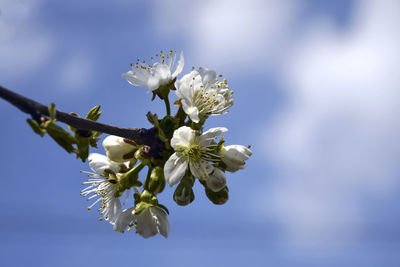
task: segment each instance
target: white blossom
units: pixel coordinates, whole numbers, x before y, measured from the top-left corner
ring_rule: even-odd
[[[226,79],[219,81],[216,72],[205,68],[199,68],[199,70],[194,70],[182,77],[182,79],[175,82],[176,94],[181,100],[182,107],[185,112],[193,122],[198,123],[200,120],[212,115],[220,115],[227,111],[233,104],[233,99],[232,95],[233,91],[229,91]]]
[[[144,203],[140,203],[147,206],[138,213],[135,212],[135,208],[130,208],[123,211],[116,221],[114,225],[114,231],[124,232],[127,227],[135,226],[136,232],[145,238],[151,237],[159,233],[160,234],[167,238],[170,230],[170,226],[167,215],[160,207],[154,206],[150,204]]]
[[[207,179],[214,169],[213,163],[220,160],[220,156],[214,153],[216,146],[213,140],[228,129],[221,127],[209,129],[209,130],[200,135],[189,127],[183,126],[176,130],[175,130],[171,141],[171,145],[175,151],[166,162],[164,168],[164,175],[166,180],[169,184],[171,186],[179,182],[182,178],[188,168],[193,176],[199,179],[203,180]]]
[[[122,163],[127,161],[127,160],[124,156],[132,152],[136,149],[136,146],[134,145],[128,140],[119,136],[109,135],[104,140],[102,144],[106,152],[108,159],[112,161]]]
[[[103,171],[108,170],[117,173],[120,169],[118,163],[112,162],[108,160],[106,156],[95,153],[91,153],[88,158],[90,167],[94,173],[88,173],[89,179],[82,184],[88,184],[90,185],[81,191],[81,195],[87,197],[87,200],[95,199],[95,201],[88,207],[89,211],[96,203],[101,202],[101,206],[99,210],[100,214],[102,214],[106,220],[113,224],[114,224],[117,218],[121,212],[121,203],[119,199],[116,195],[118,189],[118,185],[111,180],[105,176]]]
[[[221,153],[223,164],[224,162],[226,166],[226,170],[230,172],[235,172],[240,169],[244,169],[245,165],[245,160],[248,160],[252,154],[251,150],[244,146],[240,145],[231,145],[222,148]]]
[[[136,64],[132,64],[132,70],[122,74],[122,77],[126,79],[131,85],[137,86],[148,87],[149,91],[157,90],[160,86],[165,85],[170,83],[182,72],[184,64],[184,55],[182,51],[180,54],[180,58],[176,65],[176,52],[170,51],[164,54],[161,50],[161,53],[156,55],[156,59],[151,58],[152,62],[152,65],[147,65],[144,60],[143,62],[138,61]],[[173,72],[174,65],[175,67]]]

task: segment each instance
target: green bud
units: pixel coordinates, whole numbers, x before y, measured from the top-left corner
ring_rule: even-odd
[[[153,171],[150,177],[150,180],[148,186],[148,190],[152,192],[155,195],[162,192],[165,186],[165,180],[163,168],[157,166]]]
[[[176,203],[181,206],[185,206],[189,204],[194,201],[195,197],[194,192],[192,188],[194,184],[194,180],[193,176],[189,174],[184,177],[179,184],[176,189],[174,193],[173,198]]]
[[[227,186],[226,186],[221,190],[217,192],[214,192],[211,190],[206,186],[205,187],[205,192],[210,201],[217,205],[220,205],[224,204],[228,201],[229,197],[229,191]]]

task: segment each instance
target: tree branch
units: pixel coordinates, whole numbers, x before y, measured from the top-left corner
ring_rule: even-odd
[[[134,140],[137,144],[150,146],[150,150],[148,154],[151,156],[156,156],[164,147],[162,142],[156,137],[157,129],[153,127],[149,129],[143,128],[123,128],[111,125],[101,123],[83,118],[77,117],[61,111],[56,110],[56,119],[61,122],[65,123],[79,130],[87,131],[91,130]],[[40,103],[11,91],[1,86],[0,87],[0,98],[2,98],[16,107],[23,112],[31,115],[33,119],[40,121],[40,118],[44,116],[49,116],[48,107]]]

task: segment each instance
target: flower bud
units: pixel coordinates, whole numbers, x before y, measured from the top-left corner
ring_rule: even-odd
[[[181,206],[185,206],[193,202],[194,198],[195,198],[194,193],[192,188],[194,183],[194,178],[190,175],[184,177],[179,184],[176,189],[173,196],[174,200],[177,204]]]
[[[150,180],[148,186],[149,191],[156,195],[157,194],[163,191],[166,182],[165,181],[163,168],[157,166],[153,171],[150,177]]]
[[[230,172],[235,172],[240,169],[244,169],[245,165],[245,160],[248,160],[252,154],[252,152],[247,147],[240,145],[232,145],[224,147],[221,149],[222,161],[226,166],[226,170]]]
[[[227,186],[226,186],[221,190],[217,192],[214,192],[206,186],[205,187],[205,192],[210,201],[212,201],[214,204],[219,205],[225,204],[228,201],[229,197],[229,191]]]
[[[127,161],[134,156],[134,152],[137,150],[137,146],[135,142],[134,141],[119,137],[118,136],[110,135],[104,139],[103,143],[102,143],[107,155],[108,159],[112,161],[121,163]]]
[[[226,177],[225,172],[218,168],[214,168],[214,170],[213,171],[205,181],[206,184],[208,188],[214,192],[218,192],[224,188],[226,184]]]

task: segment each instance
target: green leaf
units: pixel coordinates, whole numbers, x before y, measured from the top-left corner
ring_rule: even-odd
[[[87,114],[85,118],[93,121],[97,121],[100,117],[102,113],[102,111],[99,111],[101,106],[99,105],[97,106],[96,106],[91,109],[90,110]]]
[[[38,122],[32,119],[27,119],[27,123],[29,124],[33,131],[42,137],[45,135],[46,131],[46,130],[41,127]]]
[[[59,126],[54,123],[49,123],[46,129],[48,134],[62,147],[69,153],[74,152],[75,150],[72,144],[76,144],[77,142],[75,138],[63,128]]]
[[[170,116],[165,116],[161,121],[159,126],[162,130],[166,138],[168,139],[172,138],[173,134],[177,124],[177,120],[174,118]]]
[[[56,118],[56,113],[55,104],[53,103],[51,103],[48,107],[49,116],[51,120],[55,120]]]
[[[159,122],[157,114],[153,114],[150,112],[149,111],[146,115],[147,118],[149,122],[153,125],[158,128],[159,126]]]
[[[91,131],[91,137],[89,139],[89,145],[92,147],[97,148],[97,142],[100,140],[99,136],[103,133],[95,131]]]
[[[89,138],[78,136],[80,135],[75,135],[75,137],[77,141],[77,154],[80,159],[81,157],[82,162],[85,162],[88,157],[89,153]]]

